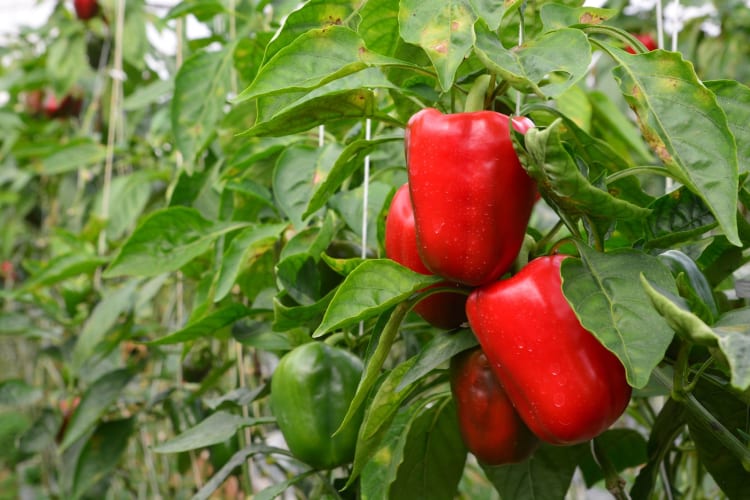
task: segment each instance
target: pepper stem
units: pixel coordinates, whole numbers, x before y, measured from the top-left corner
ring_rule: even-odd
[[[465,103],[464,112],[472,112],[484,110],[486,96],[488,91],[491,78],[490,74],[484,74],[477,77],[468,94]]]

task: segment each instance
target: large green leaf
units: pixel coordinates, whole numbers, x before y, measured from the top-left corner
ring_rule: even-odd
[[[297,230],[303,229],[305,225],[303,216],[316,188],[322,181],[333,166],[341,153],[341,147],[334,141],[321,148],[302,145],[293,145],[283,151],[277,160],[273,177],[273,189],[276,202]]]
[[[16,291],[19,293],[58,283],[69,278],[92,272],[99,267],[107,263],[108,259],[92,255],[85,252],[78,251],[72,253],[66,254],[56,257],[51,260],[28,280]]]
[[[545,444],[537,450],[531,458],[519,464],[513,464],[496,467],[485,467],[484,472],[502,498],[513,499],[557,500],[564,497],[570,486],[579,459],[585,450],[584,445],[579,445],[567,447],[558,447]]]
[[[467,452],[460,435],[456,409],[452,399],[447,399],[437,404],[428,407],[414,419],[410,426],[401,463],[395,480],[390,486],[388,498],[451,500],[455,497],[467,456]]]
[[[403,39],[424,49],[435,67],[442,90],[447,92],[452,87],[458,67],[468,55],[475,41],[474,24],[477,18],[469,0],[401,0],[399,14],[400,33]]]
[[[516,148],[520,161],[531,177],[535,179],[543,197],[566,216],[575,218],[584,216],[593,219],[638,219],[648,215],[648,210],[625,200],[617,198],[607,191],[594,186],[581,172],[576,162],[562,142],[561,126],[562,120],[558,119],[544,130],[533,128],[527,131],[524,137],[525,148]]]
[[[484,20],[488,27],[492,30],[497,30],[504,17],[515,11],[524,2],[521,0],[503,0],[502,2],[494,0],[469,0],[480,19]]]
[[[599,24],[617,15],[618,11],[614,9],[605,9],[588,6],[576,7],[555,3],[547,3],[542,5],[540,15],[545,31],[563,28],[570,26],[583,25],[594,25]]]
[[[719,104],[726,113],[729,127],[733,134],[736,142],[738,155],[738,162],[740,173],[750,172],[750,87],[733,80],[716,80],[703,82],[706,87],[714,93]]]
[[[73,413],[59,450],[64,450],[93,428],[98,420],[119,397],[133,376],[131,372],[125,369],[120,369],[105,374],[96,380],[86,391],[81,398],[80,403]]]
[[[707,420],[693,410],[693,405],[686,405],[686,415],[690,436],[695,444],[699,459],[728,498],[742,500],[750,498],[748,487],[750,480],[749,464],[744,464],[719,441],[714,434],[715,430]],[[734,397],[728,392],[700,379],[694,392],[695,396],[702,406],[736,438],[745,443],[750,429],[747,418],[748,406]]]
[[[520,90],[535,93],[543,97],[556,97],[560,95],[586,75],[591,59],[591,47],[585,34],[581,30],[567,28],[551,31],[512,50],[505,49],[495,33],[478,23],[475,52],[489,70]]]
[[[579,244],[581,259],[567,259],[562,263],[563,292],[584,327],[591,332],[611,351],[618,357],[625,367],[628,384],[636,388],[642,388],[647,384],[652,371],[661,360],[673,337],[673,332],[667,323],[651,305],[645,292],[639,284],[641,272],[662,288],[676,294],[676,287],[670,271],[656,258],[633,250],[623,250],[604,254]]]
[[[201,422],[178,435],[153,448],[156,453],[176,453],[205,447],[225,441],[233,436],[242,428],[260,424],[272,423],[276,420],[272,418],[257,418],[245,417],[223,411],[219,411],[212,414]]]
[[[378,448],[362,470],[360,480],[362,500],[379,500],[388,497],[388,491],[391,485],[395,480],[404,457],[406,442],[408,437],[411,424],[422,408],[416,404],[404,407],[398,412],[388,428]]]
[[[97,346],[105,337],[118,321],[121,315],[132,308],[135,300],[136,288],[140,284],[140,280],[131,280],[123,286],[104,295],[102,299],[94,308],[84,324],[76,342],[72,355],[72,369],[77,372],[94,353]]]
[[[455,355],[477,345],[478,341],[470,329],[463,329],[457,332],[442,332],[436,335],[423,347],[417,355],[414,363],[403,377],[397,388],[399,390],[416,381],[441,366],[445,364]]]
[[[151,345],[161,345],[181,343],[186,342],[200,338],[204,338],[213,336],[224,328],[232,325],[238,320],[258,312],[239,303],[231,303],[226,306],[211,313],[187,325],[183,328],[173,333],[150,342]]]
[[[714,94],[701,84],[691,64],[683,59],[679,52],[653,51],[644,54],[632,55],[618,49],[608,48],[619,65],[613,71],[624,96],[637,115],[643,135],[672,175],[704,200],[713,213],[730,242],[739,246],[740,242],[737,226],[738,157],[736,144],[730,130],[726,115],[719,105]]]
[[[261,67],[253,83],[237,97],[237,102],[262,96],[300,91],[308,91],[340,78],[371,66],[384,65],[410,65],[409,63],[378,55],[368,50],[357,33],[345,26],[331,26],[326,28],[310,30],[299,36],[295,40],[279,50],[268,62]]]
[[[137,227],[104,273],[105,277],[113,277],[125,275],[154,276],[167,272],[173,272],[208,250],[218,237],[228,232],[246,227],[249,223],[233,222],[213,222],[206,219],[194,209],[183,207],[171,207],[153,212]]]
[[[231,290],[243,266],[252,259],[254,254],[273,242],[285,228],[287,224],[259,224],[245,229],[233,238],[222,259],[214,298],[215,302],[223,299]]]
[[[349,274],[334,295],[322,321],[314,333],[314,338],[331,331],[355,324],[362,320],[378,315],[410,297],[416,291],[438,282],[439,278],[414,272],[388,259],[371,259],[363,262]]]
[[[379,68],[367,68],[361,71],[330,82],[309,92],[294,92],[264,96],[258,99],[256,123],[245,134],[259,136],[275,136],[291,134],[308,130],[317,125],[339,120],[372,117],[381,121],[394,122],[394,119],[383,113],[378,112],[373,90],[378,88],[395,89],[394,85],[388,81]]]
[[[84,167],[95,165],[105,159],[106,155],[106,147],[89,139],[75,139],[63,145],[48,156],[44,158],[39,166],[39,173],[43,175],[55,175],[78,170]]]
[[[288,45],[301,35],[313,29],[321,29],[332,26],[341,25],[345,23],[354,11],[354,7],[358,2],[354,0],[308,0],[300,5],[297,9],[287,15],[284,20],[283,24],[266,47],[264,61],[270,60],[275,54]]]
[[[317,187],[302,217],[306,217],[323,207],[328,200],[343,183],[347,179],[355,172],[363,166],[364,157],[379,145],[387,142],[404,140],[402,136],[397,136],[393,137],[384,137],[371,140],[362,140],[354,141],[347,146],[341,153],[328,174]]]
[[[369,404],[366,411],[359,431],[355,455],[351,473],[348,484],[353,482],[378,449],[382,440],[386,434],[401,405],[414,388],[413,384],[402,384],[403,377],[414,364],[416,358],[412,358],[390,371],[385,377]]]
[[[93,486],[113,471],[119,462],[121,457],[128,447],[129,439],[135,428],[135,417],[108,421],[98,426],[81,451],[76,465],[73,483],[73,498],[80,498]]]
[[[176,144],[184,158],[186,170],[192,172],[195,159],[215,133],[215,127],[223,115],[230,86],[235,44],[230,44],[217,51],[200,50],[186,60],[177,73],[171,108],[171,122]]]

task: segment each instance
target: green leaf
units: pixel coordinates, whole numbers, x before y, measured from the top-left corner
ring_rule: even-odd
[[[46,72],[53,85],[55,93],[59,98],[67,93],[85,74],[89,67],[86,52],[86,30],[78,28],[74,30],[68,29],[51,40],[45,51]]]
[[[635,388],[642,388],[647,384],[652,371],[661,360],[673,337],[673,332],[667,323],[648,302],[644,291],[639,285],[640,273],[647,275],[652,282],[671,293],[677,293],[671,273],[657,258],[632,250],[620,250],[605,255],[579,244],[580,259],[566,259],[562,264],[563,292],[582,325],[600,340],[604,346],[615,354],[625,366],[628,383]]]
[[[241,429],[245,427],[276,422],[274,418],[269,417],[257,418],[245,417],[221,411],[212,414],[201,422],[175,437],[154,447],[155,453],[177,453],[207,447],[211,445],[223,442],[235,435]]]
[[[516,147],[520,161],[531,177],[535,179],[543,197],[566,216],[575,218],[584,216],[594,219],[636,219],[646,217],[650,211],[625,200],[617,198],[605,190],[592,185],[580,171],[577,164],[563,144],[560,131],[562,120],[558,119],[544,130],[533,128],[527,131],[524,140],[525,149]]]
[[[287,292],[283,292],[273,301],[274,317],[272,328],[276,331],[286,331],[295,328],[302,327],[312,329],[319,325],[336,291],[337,290],[333,290],[324,297],[315,303],[307,306],[300,306],[295,303],[290,306]]]
[[[686,424],[684,406],[669,397],[656,417],[649,435],[647,446],[648,462],[640,471],[631,489],[631,498],[652,498],[652,493],[664,459],[673,449],[675,440],[682,431]]]
[[[246,227],[248,223],[215,223],[206,219],[195,209],[183,207],[171,207],[153,212],[139,225],[123,246],[104,274],[106,278],[126,275],[151,276],[175,271],[195,258],[207,251],[218,237],[228,232]]]
[[[347,276],[334,295],[321,323],[315,331],[312,337],[319,337],[331,331],[355,324],[362,320],[378,315],[410,297],[416,291],[438,282],[440,278],[414,272],[388,259],[370,259],[363,262]]]
[[[364,186],[361,185],[354,189],[337,193],[329,202],[330,206],[340,214],[348,226],[360,240],[363,236],[363,226],[362,221],[363,217],[364,195],[365,191]],[[369,228],[366,245],[371,248],[376,248],[378,244],[378,235],[376,229],[379,221],[386,202],[393,193],[393,185],[382,182],[372,180],[368,187],[367,219]]]
[[[474,25],[477,18],[468,0],[401,0],[399,14],[400,35],[403,39],[424,49],[436,70],[441,88],[446,92],[452,87],[458,67],[468,55],[475,40]]]
[[[353,0],[309,0],[287,15],[281,27],[266,47],[264,61],[268,61],[279,51],[290,44],[300,36],[314,29],[323,29],[328,27],[340,25],[350,17],[353,11]]]
[[[332,26],[322,29],[314,29],[306,32],[281,49],[265,64],[261,67],[253,83],[236,98],[235,103],[262,96],[314,89],[334,80],[362,70],[370,66],[383,65],[409,65],[409,63],[377,55],[369,51],[357,33],[345,26]]]
[[[44,452],[45,450],[54,445],[55,439],[59,432],[62,421],[61,414],[49,408],[44,408],[39,416],[32,425],[18,440],[18,450],[25,454],[35,454]]]
[[[668,323],[677,333],[691,342],[712,347],[718,346],[728,361],[731,373],[731,386],[743,391],[750,388],[750,309],[741,309],[727,313],[711,328],[688,309],[684,299],[653,286],[646,277],[641,277],[642,283],[657,311],[666,319]]]
[[[78,170],[85,167],[89,167],[97,164],[106,158],[106,147],[89,139],[75,139],[63,145],[41,161],[39,168],[39,174],[44,175],[57,175]]]
[[[748,484],[750,480],[750,473],[742,463],[733,453],[729,453],[727,449],[713,434],[709,423],[698,414],[692,411],[688,404],[686,414],[690,436],[695,444],[700,462],[708,471],[724,493],[729,498],[744,499],[748,497]],[[747,433],[748,429],[747,405],[734,397],[727,391],[719,389],[713,384],[700,380],[693,394],[699,401],[723,426],[737,437],[737,430]],[[746,439],[742,439],[742,443],[746,443]]]
[[[617,9],[606,9],[587,6],[579,7],[573,7],[566,5],[554,3],[548,3],[541,6],[540,16],[544,27],[544,31],[549,31],[570,26],[591,25],[596,25],[608,20],[618,14]]]
[[[320,299],[322,285],[322,281],[317,263],[317,259],[308,254],[296,254],[288,257],[278,263],[276,267],[276,276],[279,283],[279,288],[283,289],[297,302],[301,305],[312,305]]]
[[[347,179],[354,173],[363,166],[364,157],[381,144],[390,142],[403,140],[402,136],[384,137],[372,140],[358,140],[351,143],[340,153],[338,158],[333,166],[326,176],[318,186],[310,200],[306,209],[302,216],[303,218],[307,217],[324,206],[329,199],[342,184]]]
[[[579,445],[567,447],[560,447],[543,444],[527,461],[517,464],[513,464],[497,467],[484,467],[484,472],[502,498],[526,498],[538,500],[557,500],[565,497],[580,457],[585,451],[585,445]]]
[[[516,10],[524,2],[521,0],[504,0],[501,2],[494,0],[470,0],[473,7],[480,19],[484,20],[490,29],[494,31],[498,29],[502,20],[508,15]]]
[[[647,443],[643,436],[637,431],[633,429],[610,429],[596,438],[600,447],[618,472],[643,465],[647,460]],[[579,466],[583,474],[586,485],[590,488],[604,478],[603,472],[588,448],[585,457],[580,461]]]
[[[185,342],[199,338],[206,337],[212,337],[219,331],[224,328],[232,325],[238,320],[258,312],[239,303],[231,303],[226,306],[207,315],[189,324],[180,330],[159,339],[148,342],[149,345],[165,345]]]
[[[280,483],[274,484],[262,490],[253,496],[253,500],[271,500],[282,494],[286,490],[290,487],[302,481],[317,471],[311,470],[294,476]]]
[[[252,445],[238,451],[222,466],[220,470],[215,473],[192,498],[192,500],[208,500],[211,496],[225,481],[228,476],[238,467],[247,461],[249,457],[258,454],[270,455],[271,454],[281,454],[289,457],[288,451],[281,449],[263,445]]]
[[[223,115],[230,86],[234,52],[234,44],[230,43],[220,50],[213,52],[202,50],[189,57],[180,68],[175,79],[175,86],[171,106],[171,123],[176,145],[184,157],[186,170],[190,173],[194,171],[193,164],[197,156],[206,146],[215,133],[215,127]]]
[[[460,436],[456,409],[452,399],[449,398],[423,410],[411,424],[404,450],[403,459],[399,467],[397,476],[390,488],[388,498],[399,498],[440,500],[441,499],[451,500],[455,497],[466,459],[467,451]],[[527,497],[507,497],[511,498],[529,498]]]
[[[316,188],[325,177],[335,163],[341,152],[341,147],[337,144],[332,142],[321,148],[301,145],[293,145],[283,151],[279,156],[274,169],[273,182],[273,190],[276,201],[280,208],[287,216],[297,230],[303,229],[305,220],[310,216],[305,216],[306,209]]]
[[[122,314],[132,309],[135,299],[136,289],[140,284],[140,280],[131,280],[120,288],[104,294],[102,300],[97,304],[84,324],[75,344],[72,355],[72,368],[76,373],[94,353],[97,346],[117,323]]]
[[[164,19],[176,19],[180,17],[184,17],[190,14],[194,15],[200,21],[207,21],[219,14],[228,12],[220,0],[185,0],[172,7],[166,15]]]
[[[422,410],[421,405],[414,404],[404,407],[398,412],[373,456],[365,465],[361,473],[360,483],[362,500],[380,500],[387,497],[390,486],[395,480],[404,457],[405,449],[410,427],[415,418]]]
[[[553,98],[562,94],[586,75],[591,59],[591,47],[585,34],[581,30],[565,28],[549,32],[524,44],[519,48],[510,50],[503,47],[496,34],[490,31],[484,26],[478,23],[475,52],[487,68],[514,87],[525,92],[533,92],[540,96]]]
[[[131,435],[134,431],[136,420],[134,416],[130,418],[108,421],[99,425],[82,450],[80,454],[76,465],[73,483],[73,498],[81,498],[93,486],[113,471],[116,467],[127,448]]]
[[[621,151],[625,158],[633,157],[638,164],[648,164],[653,163],[653,155],[645,143],[637,127],[630,118],[626,116],[620,108],[609,95],[601,91],[595,90],[585,92],[592,107],[593,113],[593,121],[595,129],[605,140],[604,142],[617,151]],[[616,148],[619,143],[621,149]]]
[[[222,259],[216,286],[214,301],[217,302],[225,297],[231,291],[244,264],[251,260],[254,254],[273,242],[285,228],[287,224],[261,224],[244,229],[233,238]]]
[[[8,406],[17,408],[34,404],[42,398],[42,390],[28,384],[23,379],[7,379],[0,382],[0,407],[4,406]]]
[[[703,84],[714,93],[719,104],[726,114],[729,127],[736,141],[738,157],[739,173],[750,172],[750,135],[750,87],[733,80],[704,81]]]
[[[86,391],[81,398],[80,403],[72,415],[67,429],[60,447],[61,451],[66,449],[94,427],[97,421],[118,398],[133,376],[128,369],[119,369],[105,374],[96,380]]]
[[[400,391],[405,387],[423,377],[448,361],[455,355],[477,345],[478,341],[470,329],[463,329],[457,332],[440,332],[424,346],[416,357],[415,362],[408,372],[404,376],[396,390]]]
[[[128,229],[132,229],[143,212],[152,194],[152,183],[159,180],[168,181],[170,174],[166,171],[148,171],[137,171],[131,174],[116,177],[112,180],[107,225],[107,237],[112,240],[119,239]],[[102,198],[97,196],[96,204],[98,215],[102,214],[101,208]]]
[[[706,233],[717,225],[716,220],[704,201],[685,187],[682,187],[655,200],[649,207],[651,211],[644,225],[646,241],[644,245],[646,249],[655,248],[669,248],[682,243],[702,238]]]
[[[737,147],[731,134],[726,115],[720,107],[715,97],[698,79],[691,64],[683,59],[680,53],[657,50],[637,55],[630,55],[621,50],[609,48],[610,53],[620,65],[613,70],[624,97],[636,113],[644,137],[672,175],[705,201],[731,243],[741,245],[736,221],[738,181]]]
[[[55,257],[51,260],[37,273],[24,283],[22,287],[17,291],[20,293],[55,284],[70,278],[93,272],[99,267],[107,263],[108,259],[92,255],[80,251]]]
[[[358,435],[355,455],[351,473],[347,482],[347,486],[353,483],[360,473],[376,452],[402,404],[414,388],[414,384],[403,384],[403,377],[413,366],[417,358],[412,358],[399,365],[388,373],[367,407]]]
[[[718,338],[718,344],[728,361],[731,371],[731,386],[745,392],[750,386],[750,308],[743,308],[730,311],[724,314],[713,326],[714,331]]]

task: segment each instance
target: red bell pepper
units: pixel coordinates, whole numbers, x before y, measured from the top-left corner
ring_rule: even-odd
[[[488,465],[498,465],[522,462],[530,457],[539,444],[539,440],[523,422],[514,408],[502,386],[492,372],[488,360],[480,348],[463,351],[452,358],[450,367],[451,387],[457,410],[460,433],[467,448],[482,462]]]
[[[404,266],[416,272],[427,275],[433,275],[422,262],[417,249],[415,225],[413,211],[409,195],[408,184],[404,184],[398,190],[392,200],[386,220],[385,231],[385,246],[386,256]],[[441,292],[432,295],[422,300],[414,307],[414,311],[433,326],[445,329],[456,328],[466,321],[465,305],[467,297],[464,293]],[[433,286],[459,286],[451,285],[446,282]]]
[[[501,382],[522,419],[539,438],[552,444],[565,445],[587,441],[607,429],[626,409],[631,393],[622,363],[589,332],[583,328],[563,294],[560,265],[566,256],[547,256],[533,260],[512,278],[473,290],[467,302],[467,313],[470,325],[477,337],[496,375]]]
[[[536,195],[535,184],[522,167],[514,150],[510,135],[510,117],[493,111],[482,111],[452,114],[443,114],[429,107],[417,113],[409,120],[406,130],[405,143],[410,192],[415,216],[418,247],[422,260],[428,269],[448,280],[470,286],[477,286],[493,282],[509,269],[520,249]],[[531,123],[528,119],[517,120],[513,127],[523,133]]]

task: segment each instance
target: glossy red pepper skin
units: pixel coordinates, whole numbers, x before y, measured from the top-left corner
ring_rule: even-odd
[[[509,279],[474,290],[467,301],[468,319],[496,375],[503,385],[520,416],[539,438],[552,444],[565,445],[587,441],[607,429],[626,409],[631,393],[622,363],[581,325],[562,292],[560,265],[566,256],[548,256],[534,259],[517,274]]]
[[[522,462],[531,456],[539,444],[539,440],[529,429],[518,415],[502,386],[493,373],[486,357],[480,348],[463,351],[452,358],[450,366],[451,388],[457,409],[460,433],[467,448],[482,462],[488,465],[499,465]]]
[[[428,108],[416,113],[408,122],[405,138],[406,156],[411,197],[415,215],[418,246],[422,260],[428,269],[448,280],[470,286],[478,286],[492,282],[508,270],[520,249],[536,195],[536,186],[521,166],[511,141],[509,116],[492,111],[447,114]],[[519,131],[524,132],[531,123],[527,118],[513,126]]]
[[[398,189],[391,202],[386,221],[385,230],[385,249],[387,257],[416,272],[427,275],[433,275],[423,263],[417,250],[416,233],[413,211],[409,194],[408,184],[404,184]],[[434,327],[445,329],[454,329],[466,321],[465,305],[467,297],[464,293],[445,292],[432,295],[422,300],[414,307],[414,311]],[[451,284],[445,283],[434,286],[445,286]]]

